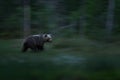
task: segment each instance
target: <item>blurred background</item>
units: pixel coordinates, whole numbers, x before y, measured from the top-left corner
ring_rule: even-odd
[[[0,45],[1,43],[0,50],[0,79],[3,80],[13,79],[14,80],[120,80],[120,21],[120,0],[0,0]],[[36,53],[29,51],[25,53],[21,53],[21,50],[23,39],[28,36],[34,34],[38,34],[41,33],[49,33],[53,34],[53,44],[45,44],[45,51]]]

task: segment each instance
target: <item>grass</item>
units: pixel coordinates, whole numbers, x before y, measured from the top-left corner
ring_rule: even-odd
[[[94,41],[84,38],[77,38],[75,37],[71,39],[69,38],[59,38],[54,40],[52,44],[49,44],[49,43],[45,45],[45,51],[36,53],[29,51],[25,53],[22,53],[21,50],[21,46],[22,40],[18,39],[4,40],[0,40],[0,45],[1,43],[0,50],[0,80],[6,80],[10,79],[15,80],[118,80],[120,79],[119,74],[120,76],[120,62],[119,64],[120,58],[120,46],[119,42],[113,43],[105,43]]]

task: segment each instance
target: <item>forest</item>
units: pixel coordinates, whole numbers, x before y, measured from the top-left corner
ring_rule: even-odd
[[[104,40],[119,41],[119,34],[120,26],[119,22],[120,18],[119,12],[120,14],[120,4],[119,6],[120,1],[118,0],[68,0],[70,1],[66,0],[14,0],[10,1],[6,0],[1,0],[0,2],[1,6],[0,17],[1,15],[0,22],[0,38],[22,38],[26,33],[26,36],[31,34],[46,33],[52,33],[58,36],[62,36],[69,37],[70,35],[72,36],[76,36],[74,35],[81,37],[81,36],[85,36],[91,39],[100,40]],[[12,34],[11,32],[12,30]]]
[[[120,22],[119,24],[120,18],[120,0],[0,0],[0,58],[0,80],[9,80],[7,79],[14,80],[120,80]],[[48,33],[52,34],[53,39],[52,43],[45,44],[45,50],[41,52],[36,52],[28,51],[24,53],[21,52],[22,47],[24,39],[30,35],[42,34],[40,33]]]

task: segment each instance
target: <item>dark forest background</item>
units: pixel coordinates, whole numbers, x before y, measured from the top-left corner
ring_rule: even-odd
[[[119,24],[120,18],[120,0],[8,0],[0,0],[0,38],[22,38],[23,36],[27,36],[31,34],[46,33],[50,33],[54,34],[58,36],[63,36],[68,37],[72,36],[87,37],[91,39],[103,40],[112,41],[118,41],[120,40],[119,35],[120,37],[120,22]]]
[[[120,80],[120,0],[0,0],[0,80]],[[21,52],[23,45],[24,38],[30,35],[37,34],[42,33],[53,33],[53,39],[52,43],[46,43],[44,46],[45,50],[41,52],[33,52],[29,49],[27,52],[23,53]]]

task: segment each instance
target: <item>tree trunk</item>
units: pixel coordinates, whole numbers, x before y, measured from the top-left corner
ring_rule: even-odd
[[[23,24],[24,30],[24,37],[28,36],[29,34],[30,36],[31,23],[31,16],[30,12],[31,14],[30,5],[30,0],[24,0],[24,24],[23,22],[24,26]]]
[[[108,4],[107,15],[106,25],[106,29],[107,37],[105,38],[110,39],[111,39],[113,27],[114,25],[114,14],[115,4],[115,0],[109,0]]]
[[[80,18],[80,34],[83,38],[85,36],[85,32],[86,24],[85,14],[82,14]]]
[[[86,0],[82,0],[80,10],[81,14],[79,19],[78,20],[79,25],[77,26],[80,26],[75,28],[78,29],[78,30],[80,34],[80,36],[84,37],[85,35],[86,22],[86,14],[85,10],[86,4]]]
[[[47,26],[51,28],[55,27],[57,24],[57,15],[58,17],[56,10],[57,5],[59,1],[60,0],[46,0],[45,2],[45,6],[46,6],[49,13],[48,21]]]

